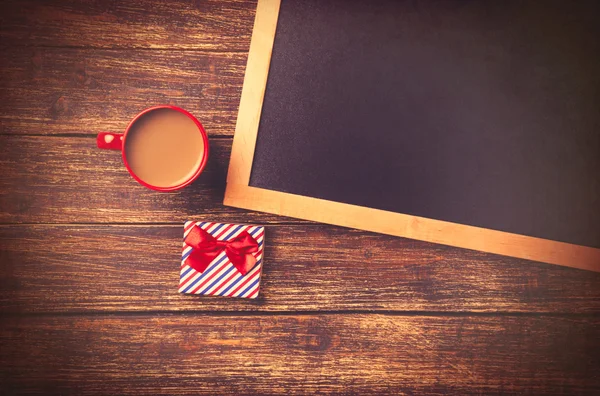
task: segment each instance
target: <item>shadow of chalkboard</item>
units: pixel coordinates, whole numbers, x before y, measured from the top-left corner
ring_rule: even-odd
[[[282,0],[249,185],[262,188],[593,247],[600,247],[600,1],[508,1]]]

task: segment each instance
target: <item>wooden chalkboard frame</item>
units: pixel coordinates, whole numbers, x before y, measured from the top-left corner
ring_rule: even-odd
[[[280,0],[258,0],[257,9],[248,58],[228,173],[224,204],[230,206],[282,215],[425,241],[508,256],[600,272],[600,249],[449,222],[336,202],[249,186],[255,147],[280,6]]]

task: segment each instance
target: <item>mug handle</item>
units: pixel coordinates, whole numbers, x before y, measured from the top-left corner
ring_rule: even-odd
[[[123,134],[119,133],[105,132],[100,132],[97,137],[97,147],[103,149],[122,150],[123,144]]]

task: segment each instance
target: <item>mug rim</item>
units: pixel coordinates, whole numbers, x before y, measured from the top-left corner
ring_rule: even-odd
[[[209,154],[209,147],[207,134],[203,126],[196,117],[184,109],[173,105],[156,105],[143,110],[134,117],[129,123],[123,135],[122,150],[122,157],[125,167],[133,178],[140,184],[155,191],[166,192],[176,191],[185,187],[194,182],[199,176],[205,168]],[[189,179],[177,185],[166,187],[157,186],[150,184],[139,178],[131,168],[127,160],[125,147],[128,134],[132,127],[140,118],[146,114],[159,109],[168,109],[177,111],[185,115],[195,123],[203,139],[204,146],[203,157],[198,167]]]

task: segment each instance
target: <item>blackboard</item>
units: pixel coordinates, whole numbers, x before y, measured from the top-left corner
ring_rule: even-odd
[[[239,132],[248,126],[239,117],[228,183],[247,186],[246,196],[261,191],[280,192],[282,202],[291,196],[316,198],[305,203],[295,198],[299,210],[282,210],[272,196],[241,197],[232,193],[228,204],[532,259],[588,268],[600,266],[600,32],[600,1],[481,1],[313,0],[260,0],[240,109],[242,119],[246,88],[262,84],[261,97],[252,99],[259,104],[250,158],[243,163],[247,173],[242,183],[231,178],[241,162],[235,158]],[[368,208],[381,213],[410,215],[391,233],[389,224],[370,225],[344,220],[343,210],[332,222],[330,214],[319,212],[332,209],[316,204],[323,201]],[[265,41],[260,19],[274,3],[278,7],[271,44],[272,54],[266,68],[266,80],[254,79],[251,67],[255,35]],[[459,237],[429,236],[433,233],[455,233],[453,228],[442,230],[439,224],[464,225],[459,230],[482,231],[473,245]],[[421,224],[416,235],[405,229],[412,221]],[[497,250],[491,245],[512,245]],[[514,235],[525,237],[513,243]],[[473,240],[472,232],[462,237]],[[567,255],[554,251],[568,249]],[[542,241],[542,246],[526,247]]]

